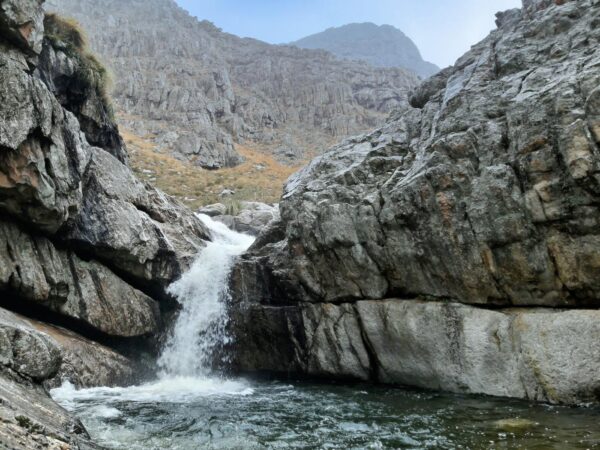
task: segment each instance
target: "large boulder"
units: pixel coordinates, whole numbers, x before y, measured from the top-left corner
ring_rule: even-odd
[[[80,387],[124,385],[135,378],[135,365],[131,360],[100,344],[85,338],[65,329],[36,321],[0,308],[0,372],[9,373],[38,382],[42,382],[47,386],[56,386],[66,381]]]

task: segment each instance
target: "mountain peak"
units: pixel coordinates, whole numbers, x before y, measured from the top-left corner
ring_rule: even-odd
[[[362,60],[376,67],[402,67],[413,71],[424,79],[439,71],[439,66],[423,60],[419,50],[412,40],[400,30],[391,25],[379,25],[369,22],[363,23],[352,23],[338,27],[332,27],[320,33],[311,35],[290,44],[302,48],[326,50],[341,58],[353,60]]]

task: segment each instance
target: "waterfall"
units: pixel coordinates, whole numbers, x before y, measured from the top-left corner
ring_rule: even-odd
[[[227,331],[228,318],[226,306],[229,294],[228,281],[235,259],[251,245],[254,238],[233,231],[207,216],[198,215],[210,231],[212,239],[200,253],[188,272],[170,286],[169,291],[181,305],[181,309],[165,346],[158,360],[159,376],[157,380],[135,386],[121,387],[101,387],[77,390],[68,380],[62,386],[51,391],[53,398],[72,411],[81,402],[88,404],[97,402],[101,405],[121,406],[123,402],[140,403],[176,403],[187,404],[204,401],[206,397],[250,396],[254,391],[244,380],[210,376],[214,353],[220,346],[229,342]],[[155,448],[173,448],[168,444]],[[120,413],[117,408],[110,413]],[[94,417],[99,413],[93,412]]]
[[[234,231],[204,215],[198,215],[210,231],[212,239],[201,252],[189,271],[170,286],[169,291],[182,306],[171,334],[158,361],[161,378],[206,376],[210,373],[213,354],[218,347],[229,342],[229,337],[226,330],[228,321],[226,306],[229,294],[228,279],[236,257],[243,253],[252,243],[254,238]]]

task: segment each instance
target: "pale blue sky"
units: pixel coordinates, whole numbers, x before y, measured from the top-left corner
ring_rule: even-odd
[[[451,64],[474,44],[484,37],[494,28],[495,12],[521,6],[521,0],[292,0],[175,0],[197,18],[210,20],[225,31],[244,37],[251,37],[272,43],[286,43],[331,27],[354,22],[370,22],[393,25],[405,32],[417,45],[425,58],[443,67]]]

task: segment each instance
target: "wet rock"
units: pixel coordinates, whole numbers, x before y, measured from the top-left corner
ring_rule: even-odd
[[[62,362],[62,356],[59,347],[55,341],[45,334],[37,332],[18,316],[0,308],[0,365],[28,378],[38,381],[43,381],[56,375]]]
[[[135,364],[125,357],[108,348],[65,329],[36,321],[0,308],[0,367],[49,387],[57,387],[67,380],[77,387],[109,386],[123,385],[133,380],[135,373]]]
[[[241,371],[267,369],[282,373],[299,372],[317,377],[376,381],[381,383],[413,386],[459,393],[475,393],[555,403],[572,404],[598,401],[600,351],[595,341],[600,335],[600,310],[511,309],[494,311],[472,306],[429,301],[387,299],[375,301],[359,301],[354,304],[308,304],[280,307],[254,304],[246,307],[250,318],[266,330],[265,334],[256,333],[253,326],[242,328],[235,347],[237,351],[236,368]],[[275,347],[287,350],[270,353]]]
[[[54,450],[70,449],[87,450],[100,450],[100,447],[93,443],[81,422],[53,401],[50,398],[41,386],[20,379],[16,380],[9,375],[0,373],[0,419],[2,423],[0,430],[0,442],[9,449],[24,450],[43,448]]]
[[[157,303],[149,297],[128,285],[107,268],[95,261],[84,261],[74,253],[57,249],[49,240],[43,237],[26,234],[14,224],[0,221],[0,246],[7,251],[0,253],[0,289],[4,297],[13,296],[20,299],[18,303],[26,301],[41,305],[59,314],[83,323],[107,335],[126,337],[148,335],[158,332],[160,325],[160,318]]]
[[[198,213],[206,215],[210,217],[220,216],[221,215],[225,215],[227,211],[227,206],[221,203],[216,203],[199,208]]]
[[[58,345],[63,360],[55,375],[44,382],[44,386],[48,389],[58,387],[67,381],[78,388],[85,388],[101,386],[127,386],[139,380],[138,366],[135,362],[96,342],[82,337],[73,332],[63,328],[48,325],[41,322],[28,319],[24,319],[36,330],[50,336]]]

